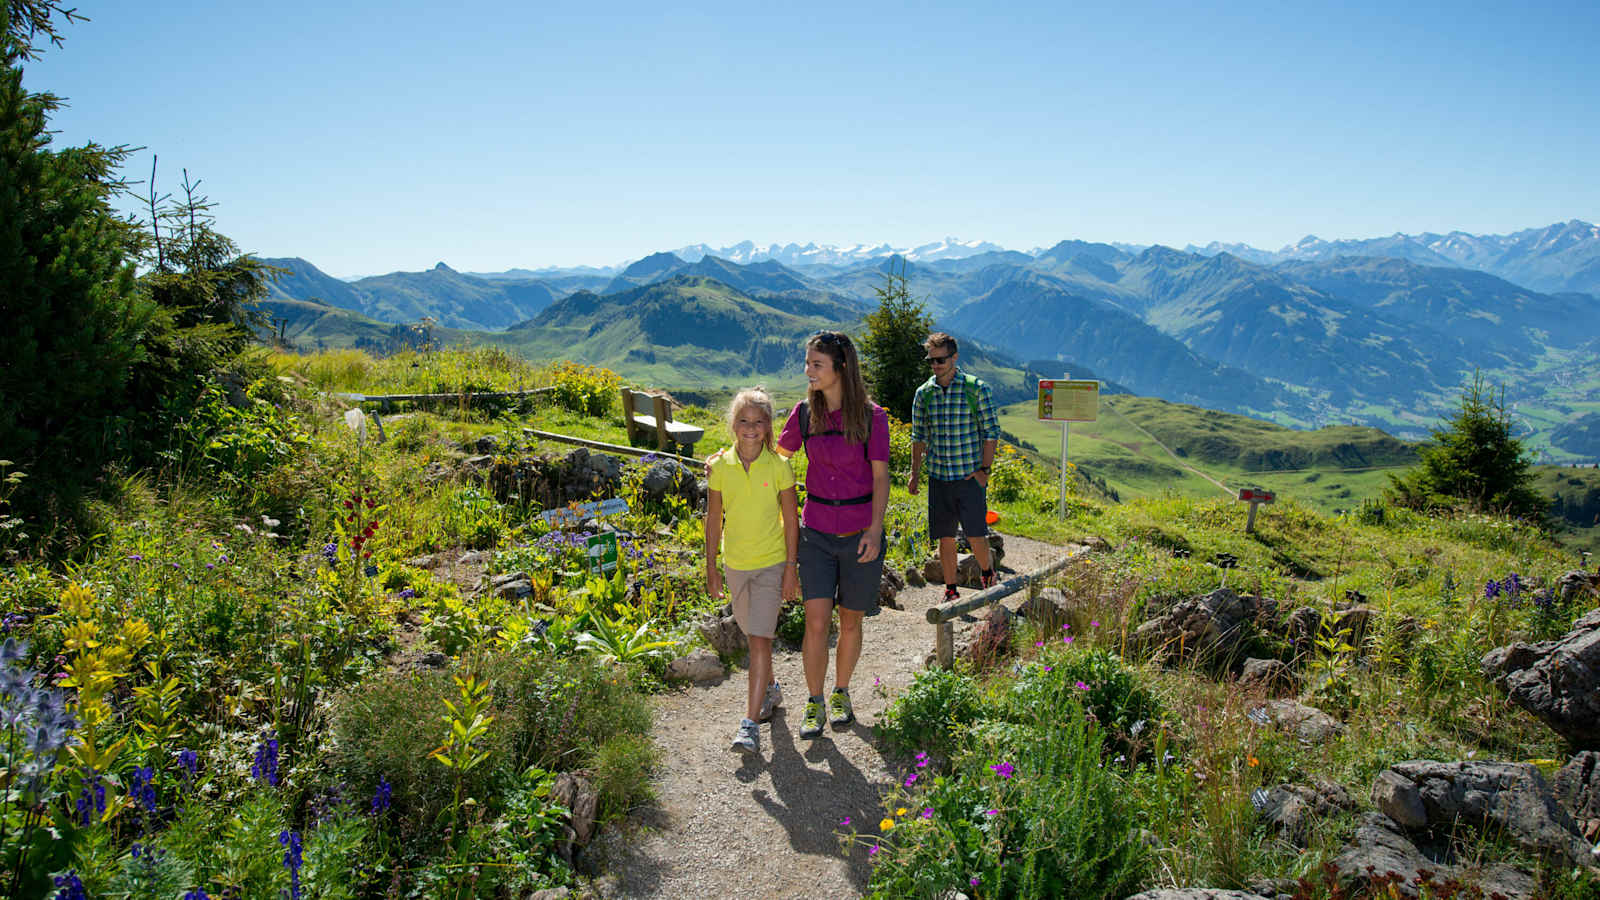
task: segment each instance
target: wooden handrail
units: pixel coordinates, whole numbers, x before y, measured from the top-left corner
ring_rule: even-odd
[[[977,608],[989,605],[1026,588],[1031,599],[1036,597],[1044,579],[1065,569],[1074,561],[1089,553],[1087,548],[1080,549],[1033,572],[1015,576],[968,597],[927,609],[926,620],[935,626],[935,658],[940,667],[949,668],[954,660],[953,618]]]

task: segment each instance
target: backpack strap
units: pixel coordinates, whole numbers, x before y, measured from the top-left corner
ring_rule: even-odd
[[[828,506],[842,506],[857,505],[871,502],[873,498],[871,494],[852,498],[838,499],[822,497],[812,493],[806,485],[806,502],[814,502]],[[797,410],[802,446],[807,449],[808,464],[810,458],[808,444],[811,435],[809,401],[800,401]],[[829,429],[819,433],[819,436],[834,435],[843,436],[844,432],[839,429]],[[863,445],[864,458],[868,458],[870,466],[869,447],[870,437],[867,445]]]

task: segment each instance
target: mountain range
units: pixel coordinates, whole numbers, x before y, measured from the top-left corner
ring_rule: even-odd
[[[859,258],[835,248],[738,245],[715,252],[653,254],[619,269],[549,269],[466,275],[446,267],[341,282],[302,259],[267,260],[289,271],[273,287],[274,317],[292,318],[295,340],[380,345],[407,341],[403,326],[430,317],[437,326],[536,356],[566,356],[674,387],[788,375],[804,334],[822,327],[858,329],[890,273],[903,274],[939,325],[963,338],[963,362],[982,366],[1014,396],[1025,396],[1031,372],[1091,371],[1134,392],[1299,425],[1361,423],[1416,437],[1450,407],[1475,368],[1508,385],[1521,428],[1554,457],[1587,456],[1591,429],[1561,429],[1572,418],[1600,411],[1600,301],[1583,288],[1600,273],[1600,228],[1573,222],[1501,236],[1423,235],[1330,243],[1311,238],[1276,253],[1216,244],[1182,250],[1069,240],[1028,254],[954,240],[919,248],[918,258],[900,254]],[[1495,269],[1555,287],[1548,291],[1495,274]]]

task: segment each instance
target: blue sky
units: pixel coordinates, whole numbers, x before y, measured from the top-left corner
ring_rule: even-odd
[[[1223,239],[1274,249],[1311,233],[1329,239],[1434,231],[1504,232],[1600,215],[1600,83],[1591,49],[1600,44],[1600,4],[1494,4],[1120,4],[1116,10],[1016,4],[1000,11],[939,4],[696,5],[382,2],[80,2],[90,21],[66,27],[66,43],[27,67],[25,85],[69,99],[53,121],[60,142],[142,145],[125,174],[142,181],[158,153],[160,187],[172,191],[185,167],[218,206],[219,227],[249,252],[303,257],[339,277],[426,268],[441,260],[462,271],[607,263],[698,242],[923,243],[954,235],[1024,250],[1069,238],[1177,245]]]

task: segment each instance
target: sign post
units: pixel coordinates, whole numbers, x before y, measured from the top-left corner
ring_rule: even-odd
[[[1263,503],[1270,504],[1275,502],[1275,493],[1258,488],[1243,488],[1238,491],[1237,497],[1239,501],[1249,503],[1245,533],[1253,533],[1255,519],[1258,506]]]
[[[1060,469],[1060,486],[1058,500],[1058,517],[1064,517],[1067,476],[1069,422],[1092,422],[1097,420],[1100,382],[1092,380],[1070,380],[1065,374],[1061,380],[1039,380],[1038,391],[1037,420],[1060,422],[1062,430]]]

